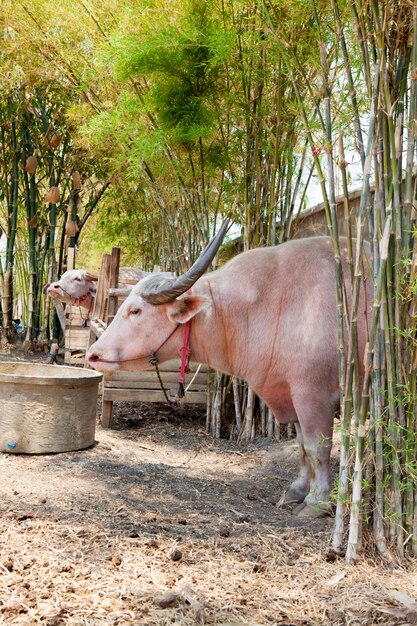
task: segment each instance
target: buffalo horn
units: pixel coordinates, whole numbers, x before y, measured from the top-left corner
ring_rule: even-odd
[[[98,281],[98,276],[90,273],[91,272],[86,271],[85,278],[86,281]]]
[[[162,284],[155,284],[151,280],[149,286],[144,284],[140,293],[143,298],[148,302],[156,305],[170,302],[190,289],[195,282],[204,274],[217,252],[229,226],[229,219],[226,218],[217,234],[202,252],[200,256],[190,269],[183,275],[177,278],[163,280]]]

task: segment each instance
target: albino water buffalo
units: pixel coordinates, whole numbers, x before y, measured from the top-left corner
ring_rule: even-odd
[[[92,304],[96,294],[96,285],[98,277],[83,269],[75,269],[66,271],[59,280],[50,284],[47,289],[47,295],[56,300],[65,303],[74,304],[88,310],[92,310]]]
[[[64,273],[59,280],[48,285],[46,293],[52,298],[66,304],[73,304],[84,308],[91,311],[93,307],[93,303],[96,293],[97,276],[84,269],[73,269]],[[127,268],[120,268],[119,275],[119,282],[129,288],[129,285],[125,285],[124,281],[130,281],[134,280],[138,281],[152,273],[131,267]],[[172,273],[161,273],[162,276],[171,277]]]
[[[215,253],[226,228],[224,224],[217,237],[205,250],[197,263],[183,276],[177,279],[168,279],[155,275],[140,281],[120,308],[113,322],[88,352],[88,362],[100,371],[149,369],[149,355],[155,354],[160,362],[175,358],[183,344],[184,324],[191,320],[190,341],[191,359],[232,375],[245,379],[270,408],[279,422],[296,424],[301,454],[301,472],[286,494],[286,500],[299,502],[297,513],[302,516],[320,514],[328,510],[330,488],[329,463],[334,415],[339,403],[338,358],[338,328],[336,302],[335,264],[331,240],[325,237],[294,240],[275,247],[259,248],[238,255],[218,270],[202,276]],[[367,295],[362,288],[358,323],[359,347],[362,356],[367,339],[367,320],[372,304],[373,282],[365,280]],[[349,274],[346,262],[346,241],[341,239],[341,250],[346,278]],[[371,257],[367,246],[365,256]]]

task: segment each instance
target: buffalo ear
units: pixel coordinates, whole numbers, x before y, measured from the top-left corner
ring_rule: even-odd
[[[88,281],[98,281],[98,276],[92,274],[87,271],[85,275],[85,280]]]
[[[191,295],[182,297],[171,302],[167,305],[167,314],[169,319],[175,323],[179,323],[183,324],[187,322],[200,312],[206,309],[210,306],[211,302],[210,298],[204,296]]]

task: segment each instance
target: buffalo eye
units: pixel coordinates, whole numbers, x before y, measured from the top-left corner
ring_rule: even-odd
[[[72,279],[78,282],[81,282],[81,278],[77,276],[76,276]]]
[[[132,315],[137,316],[141,314],[142,310],[138,307],[132,307],[129,311],[129,315]]]

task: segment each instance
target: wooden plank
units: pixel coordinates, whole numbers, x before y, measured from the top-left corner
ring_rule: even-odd
[[[73,358],[85,356],[85,350],[84,350],[80,348],[75,348],[71,349],[66,349],[64,350],[65,354],[67,354],[72,358],[73,356]]]
[[[104,389],[134,389],[139,391],[143,390],[145,391],[154,390],[161,391],[161,387],[158,380],[154,381],[141,381],[119,382],[112,385],[106,384]],[[163,385],[166,390],[173,389],[178,386],[173,383],[167,383]]]
[[[79,337],[84,336],[88,337],[89,333],[89,328],[85,328],[77,326],[76,327],[68,326],[66,332],[67,336]]]
[[[120,383],[128,383],[128,384],[137,382],[140,383],[151,382],[155,381],[158,382],[158,377],[155,371],[144,370],[146,371],[134,372],[130,373],[135,375],[127,377],[120,377],[120,372],[115,372],[114,375],[105,375],[105,385],[116,385]],[[208,376],[207,372],[197,373],[199,374],[188,374],[186,377],[186,381],[191,382],[193,379],[193,383],[197,382],[201,384],[207,383]],[[174,372],[160,372],[162,381],[175,383],[178,382],[180,371],[176,371]]]
[[[83,320],[84,319],[79,316],[74,316],[70,314],[68,315],[67,313],[66,318],[66,327],[85,327],[83,324]],[[87,323],[88,325],[88,321],[87,319]]]
[[[81,353],[85,355],[85,347],[81,346],[82,347],[77,347],[73,346],[75,347],[68,347],[64,348],[64,352],[70,354],[81,354]]]
[[[84,340],[85,340],[87,346],[87,342],[89,334],[89,329],[87,328],[75,328],[69,327],[66,331],[65,336],[72,339],[76,339],[80,338]]]
[[[67,344],[67,348],[70,352],[74,352],[74,350],[79,350],[84,353],[84,357],[85,355],[85,342],[79,341],[73,341],[75,342],[70,342]]]
[[[97,290],[92,318],[106,320],[107,316],[107,310],[108,290],[110,277],[111,255],[105,253],[102,257],[101,267],[97,286]]]
[[[88,336],[81,336],[73,337],[66,335],[65,336],[65,346],[69,349],[74,349],[75,347],[78,349],[83,349],[85,353],[86,349]]]
[[[108,287],[107,294],[109,300],[108,305],[108,317],[113,318],[116,314],[118,302],[117,301],[117,297],[115,297],[110,294],[110,288],[116,288],[118,283],[119,272],[120,266],[120,248],[115,247],[112,248],[110,268],[110,274]],[[101,319],[106,319],[105,317],[101,317]],[[110,318],[105,321],[109,322]]]
[[[105,388],[113,389],[115,388],[154,389],[161,390],[160,382],[155,378],[154,380],[120,381],[114,382],[107,380],[105,384]],[[201,391],[207,388],[207,378],[193,383],[189,389]],[[178,377],[169,381],[163,380],[164,388],[174,388],[178,387]],[[187,381],[184,386],[187,387]]]
[[[75,248],[73,247],[68,247],[67,254],[67,270],[71,270],[75,268]]]
[[[109,287],[116,287],[118,281],[120,269],[120,257],[121,249],[118,247],[113,247],[111,254],[111,261],[110,278]]]
[[[105,388],[103,392],[103,401],[129,401],[149,403],[158,402],[167,402],[162,391],[144,391],[133,389],[107,389]],[[186,403],[206,404],[207,400],[207,392],[187,392],[185,398]],[[167,390],[168,397],[174,398],[177,389],[173,390]]]
[[[78,350],[82,350],[85,355],[86,349],[86,345],[85,341],[78,340],[70,342],[67,342],[66,349],[70,350],[71,351]]]
[[[72,350],[77,349],[82,349],[85,354],[86,348],[86,342],[85,338],[80,337],[78,338],[71,338],[67,336],[65,336],[65,347]]]
[[[112,401],[108,401],[103,399],[102,406],[101,424],[103,428],[111,428],[112,422],[112,413],[113,403]]]
[[[118,287],[120,288],[110,288],[109,291],[109,297],[122,297],[127,298],[130,293],[131,293],[131,289],[127,288],[122,288]]]
[[[137,284],[138,283],[140,279],[121,278],[119,280],[119,285],[129,285],[133,286]]]
[[[107,377],[112,380],[134,380],[138,378],[138,376],[142,374],[152,372],[156,374],[155,370],[149,363],[149,368],[140,372],[136,371],[129,371],[117,370],[110,376]],[[158,366],[161,374],[165,372],[170,372],[174,373],[178,376],[180,369],[180,360],[176,360],[172,361],[169,361]],[[186,376],[190,378],[197,370],[200,364],[193,363],[190,366],[190,373]],[[208,373],[209,369],[206,365],[201,365],[198,375]]]
[[[109,375],[105,375],[105,385],[110,384],[126,383],[153,381],[158,381],[158,377],[155,371],[144,370],[146,371],[134,372],[130,374],[137,374],[126,377],[121,377],[119,372],[115,372],[113,376]],[[162,381],[171,382],[175,383],[178,381],[180,372],[176,371],[174,372],[160,372]],[[206,381],[208,376],[207,372],[203,372],[196,375],[188,374],[185,379],[189,382],[196,376],[194,380],[199,382]]]
[[[65,364],[74,365],[83,365],[85,357],[85,351],[74,351],[66,350],[64,353],[64,360]]]
[[[91,334],[94,334],[95,338],[99,337],[103,334],[106,329],[106,325],[100,320],[95,319],[91,321],[90,326],[90,337],[91,339]]]
[[[108,307],[108,292],[110,280],[110,275],[112,259],[110,254],[103,254],[97,287],[97,289],[92,319],[90,323],[90,332],[88,340],[86,353],[96,340],[104,331],[97,322],[99,320],[107,321]],[[90,367],[86,359],[84,365],[87,369]]]
[[[70,333],[74,330],[78,330],[76,331],[82,330],[86,331],[87,336],[89,332],[89,328],[88,327],[84,327],[80,325],[76,324],[67,324],[66,327],[66,333]]]
[[[67,305],[66,310],[66,326],[64,335],[65,339],[65,346],[64,359],[65,363],[72,365],[75,364],[82,364],[84,359],[88,343],[89,333],[89,328],[82,326],[83,317],[78,307]]]
[[[76,351],[82,351],[85,356],[86,351],[86,347],[85,342],[71,342],[73,343],[69,343],[66,347],[67,350],[71,352]]]
[[[108,312],[108,291],[110,284],[110,277],[112,258],[109,254],[103,255],[98,287],[95,303],[94,311],[92,317],[106,321]]]
[[[71,355],[69,362],[70,365],[75,365],[82,366],[84,362],[85,354],[84,352],[83,354],[77,355]]]
[[[81,312],[78,307],[75,307],[71,305],[67,305],[65,313],[66,323],[72,326],[77,325],[81,327],[83,326],[83,321],[86,320],[88,324],[87,315],[87,311]]]

